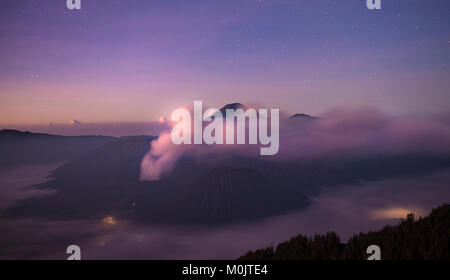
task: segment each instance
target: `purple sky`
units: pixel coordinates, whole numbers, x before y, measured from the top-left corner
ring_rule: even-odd
[[[318,115],[333,106],[370,104],[394,114],[422,114],[447,112],[450,105],[450,2],[446,0],[422,1],[384,0],[380,11],[367,10],[364,0],[330,1],[272,1],[262,0],[196,1],[82,0],[82,11],[68,10],[64,0],[2,0],[0,6],[0,128],[34,124],[67,123],[72,119],[87,123],[122,121],[127,122],[144,122],[153,121],[182,104],[192,104],[194,99],[202,100],[209,106],[219,106],[232,102],[256,102],[293,113],[300,112]]]

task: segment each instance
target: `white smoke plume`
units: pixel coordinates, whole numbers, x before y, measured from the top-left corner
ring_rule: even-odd
[[[400,116],[391,116],[372,107],[358,107],[354,108],[339,108],[331,110],[315,118],[288,118],[286,114],[280,120],[280,150],[277,156],[263,157],[259,155],[256,145],[176,145],[172,144],[169,130],[160,134],[158,139],[152,142],[150,151],[144,157],[141,164],[141,180],[157,180],[171,172],[180,156],[189,156],[201,161],[214,159],[218,160],[235,156],[243,156],[256,157],[262,160],[282,160],[313,159],[319,157],[345,156],[349,157],[354,156],[358,157],[381,153],[392,154],[423,153],[437,155],[450,155],[450,122],[422,117]]]

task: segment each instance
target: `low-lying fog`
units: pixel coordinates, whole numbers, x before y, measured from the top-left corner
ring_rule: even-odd
[[[248,250],[277,244],[300,233],[307,235],[336,231],[344,241],[352,235],[361,231],[376,230],[387,224],[395,224],[410,211],[419,215],[426,215],[435,207],[450,201],[450,169],[426,176],[392,179],[343,187],[333,190],[323,190],[317,197],[312,197],[310,206],[304,210],[247,224],[235,224],[219,227],[197,226],[157,226],[132,224],[114,217],[106,217],[100,220],[56,221],[37,219],[6,220],[0,217],[0,259],[66,259],[66,247],[73,244],[81,246],[82,259],[230,259],[237,258]],[[13,205],[15,201],[34,195],[45,195],[45,192],[24,188],[43,181],[58,164],[46,165],[30,165],[0,170],[0,209]]]

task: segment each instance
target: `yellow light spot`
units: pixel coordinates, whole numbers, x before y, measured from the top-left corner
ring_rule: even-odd
[[[117,224],[117,220],[113,217],[111,216],[107,216],[109,217],[105,217],[102,221],[104,221],[102,222],[108,225],[115,225]]]

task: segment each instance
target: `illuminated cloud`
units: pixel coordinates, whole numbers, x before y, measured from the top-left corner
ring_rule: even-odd
[[[166,118],[162,116],[160,117],[159,117],[157,121],[159,121],[157,122],[163,124],[166,123]]]
[[[72,120],[69,122],[69,126],[78,126],[84,124],[80,121],[76,120]]]

